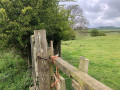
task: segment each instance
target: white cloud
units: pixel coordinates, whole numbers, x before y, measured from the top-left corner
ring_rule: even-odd
[[[77,2],[68,2],[65,4],[74,4],[81,5],[79,6],[83,9],[85,17],[89,20],[90,23],[89,27],[93,27],[106,26],[112,25],[116,26],[120,26],[120,0],[77,0]]]

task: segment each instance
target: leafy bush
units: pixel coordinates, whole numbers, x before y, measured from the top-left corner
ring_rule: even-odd
[[[47,38],[49,41],[51,40],[58,41],[59,43],[59,40],[67,40],[75,38],[75,34],[70,32],[74,32],[73,31],[70,27],[69,22],[67,18],[67,11],[63,10],[60,10],[58,6],[58,0],[52,0],[48,2],[49,1],[43,0],[39,1],[39,0],[4,0],[0,0],[0,33],[7,35],[7,39],[4,40],[7,40],[7,45],[8,45],[17,49],[16,50],[20,51],[22,55],[28,57],[29,54],[30,56],[30,37],[33,33],[34,30],[38,30],[45,29],[47,32]],[[58,42],[54,42],[56,43]]]
[[[93,29],[90,33],[92,37],[99,36],[106,36],[105,32],[100,31],[96,29]]]
[[[97,29],[93,29],[91,32],[91,36],[95,37],[93,36],[99,36],[99,31]]]
[[[105,32],[101,31],[99,31],[99,36],[106,36]]]

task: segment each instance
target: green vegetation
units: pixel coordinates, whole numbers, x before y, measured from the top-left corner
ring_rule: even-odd
[[[120,33],[108,33],[107,36],[104,36],[92,37],[88,34],[87,36],[83,36],[82,34],[78,34],[77,32],[77,40],[63,41],[62,44],[62,55],[63,59],[64,59],[76,67],[78,67],[79,63],[79,56],[83,56],[89,59],[90,59],[89,67],[89,71],[88,74],[101,82],[106,85],[110,87],[115,90],[120,90],[120,57],[120,38]],[[69,90],[70,90],[71,87],[70,87],[66,89]]]
[[[57,43],[62,40],[65,40],[74,39],[75,37],[74,31],[71,28],[69,24],[70,23],[68,19],[68,13],[66,10],[59,8],[58,4],[59,2],[59,0],[20,0],[0,0],[0,35],[1,37],[0,38],[7,41],[7,46],[10,46],[15,48],[20,51],[22,55],[26,56],[30,55],[30,35],[32,35],[34,30],[37,30],[46,29],[47,33],[47,37],[48,41],[53,40],[54,40],[55,43]]]
[[[15,54],[14,51],[10,50],[0,49],[0,90],[29,90],[29,86],[33,84],[32,83],[31,84],[32,80],[30,76],[31,76],[30,72],[31,73],[27,68],[27,64],[20,56],[20,55]]]
[[[70,22],[68,18],[69,16],[68,11],[63,9],[58,5],[59,1],[60,0],[0,0],[0,50],[1,48],[0,52],[0,90],[26,90],[31,85],[30,72],[27,67],[27,65],[26,61],[21,57],[30,58],[30,51],[31,53],[30,44],[30,36],[33,34],[34,30],[41,30],[45,29],[47,32],[47,39],[48,41],[53,40],[56,47],[61,40],[66,40],[75,39],[75,34],[71,27],[70,26],[71,20]],[[15,48],[15,50],[13,51],[18,51],[20,55],[15,54],[15,52],[14,52],[10,50],[2,49],[2,47],[11,48]]]
[[[120,31],[120,27],[108,26],[101,26],[103,27],[98,27],[99,30],[109,30],[116,31]]]
[[[98,29],[93,29],[90,33],[92,37],[99,36],[106,36],[105,32],[97,30]]]
[[[88,74],[95,78],[104,84],[105,84],[113,89],[118,90],[120,89],[119,82],[120,84],[120,69],[119,65],[120,65],[119,59],[120,61],[119,55],[120,47],[119,49],[120,43],[120,33],[107,33],[107,36],[104,36],[92,37],[88,34],[87,36],[83,34],[76,33],[77,35],[77,39],[75,40],[66,41],[62,42],[62,57],[70,63],[76,67],[78,67],[79,57],[79,56],[83,56],[89,59],[90,59],[89,72]],[[27,68],[27,64],[25,60],[22,59],[20,55],[14,53],[14,51],[10,50],[0,49],[0,90],[28,90],[28,88],[31,84],[32,85],[30,76],[30,72]],[[66,84],[67,90],[71,90],[71,79],[61,72],[61,74],[66,80]],[[0,41],[1,43],[3,42],[1,41]]]
[[[99,36],[106,36],[106,33],[102,31],[99,31]]]
[[[112,88],[118,90],[120,89],[119,82],[120,84],[120,66],[119,68],[120,61],[119,63],[120,57],[119,59],[120,34],[117,33],[110,35],[102,37],[106,33],[100,32],[96,32],[97,36],[101,36],[101,37],[80,36],[77,37],[77,40],[72,40],[75,39],[75,34],[71,27],[70,26],[71,21],[69,21],[69,11],[63,9],[58,6],[59,0],[0,0],[0,90],[27,90],[30,85],[32,85],[31,73],[30,70],[28,70],[26,61],[22,58],[21,54],[25,56],[26,57],[30,57],[30,35],[34,34],[33,33],[33,30],[37,30],[46,29],[47,33],[47,41],[54,40],[54,46],[57,46],[60,41],[63,40],[70,40],[71,38],[71,41],[67,41],[62,43],[62,47],[63,57],[65,59],[70,63],[77,67],[78,67],[79,57],[79,55],[83,56],[90,59],[89,72],[90,75],[100,81]],[[3,46],[15,48],[19,53],[20,55],[16,54],[15,53],[14,51],[10,49],[11,50],[2,49]],[[67,84],[71,83],[68,78],[67,80]],[[70,88],[68,84],[66,89],[70,90]],[[64,74],[62,75],[67,78]],[[69,0],[64,0],[67,1]]]

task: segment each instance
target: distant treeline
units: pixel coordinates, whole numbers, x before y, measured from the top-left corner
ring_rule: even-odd
[[[115,32],[119,32],[120,34],[120,29],[116,30],[110,29],[101,29],[103,30],[96,28],[100,31],[102,31],[106,33]],[[88,33],[89,33],[94,29],[90,29],[85,32]]]
[[[101,30],[108,31],[120,31],[120,27],[99,27],[95,29]],[[93,30],[95,28],[89,28],[89,30]]]

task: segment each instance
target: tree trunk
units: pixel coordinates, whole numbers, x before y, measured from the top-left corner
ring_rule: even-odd
[[[61,39],[60,41],[54,42],[54,52],[56,54],[54,55],[59,54],[59,57],[61,57]]]

